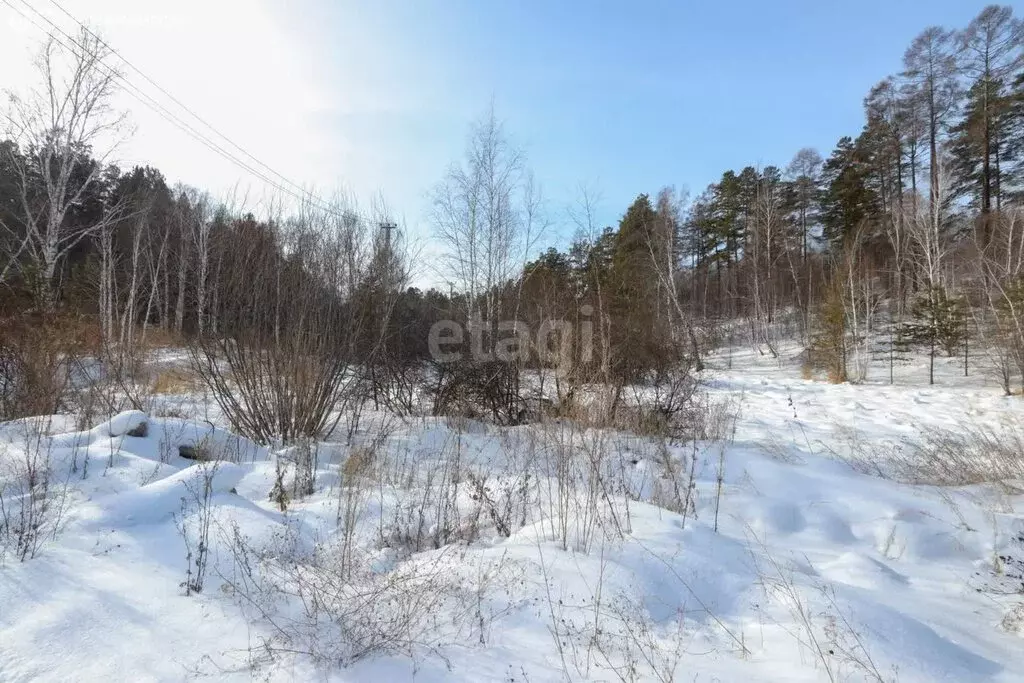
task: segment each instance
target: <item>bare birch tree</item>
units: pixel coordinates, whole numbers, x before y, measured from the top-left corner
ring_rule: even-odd
[[[49,311],[57,307],[59,266],[68,253],[83,239],[98,232],[117,212],[107,211],[97,224],[71,229],[66,223],[67,214],[97,182],[124,128],[125,114],[115,111],[110,105],[119,73],[104,63],[110,53],[104,41],[83,27],[70,54],[65,54],[52,36],[44,45],[36,61],[39,83],[22,95],[9,93],[6,119],[21,154],[10,154],[8,161],[15,168],[21,226],[0,225],[6,232],[18,235],[20,240],[14,254],[7,254],[9,262],[24,277],[32,279],[42,307]]]
[[[492,107],[473,127],[463,163],[452,166],[434,193],[432,219],[436,234],[447,250],[443,259],[468,301],[467,320],[477,315],[490,323],[496,320],[498,287],[516,278],[524,265],[528,251],[539,235],[538,214],[539,193],[526,166],[523,153],[511,143]]]

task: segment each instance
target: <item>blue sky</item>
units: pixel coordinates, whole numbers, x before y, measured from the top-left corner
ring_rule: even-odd
[[[875,82],[900,69],[902,54],[916,34],[932,23],[962,29],[984,4],[965,0],[658,2],[555,0],[180,0],[174,3],[143,3],[136,0],[63,0],[62,5],[101,32],[127,59],[251,153],[291,179],[328,195],[339,187],[366,208],[380,194],[413,236],[429,241],[429,192],[463,150],[469,124],[493,104],[511,136],[524,148],[547,197],[552,229],[547,242],[562,245],[572,233],[565,211],[584,184],[599,193],[599,222],[613,225],[636,195],[670,185],[697,193],[731,167],[785,165],[801,147],[812,146],[826,156],[841,135],[856,135],[862,124],[861,100]],[[126,95],[118,105],[130,109],[137,133],[117,149],[121,164],[150,163],[169,176],[252,205],[261,195],[260,183]],[[0,6],[0,61],[5,67],[4,87],[30,80],[29,55],[41,39],[38,28]],[[70,31],[75,24],[48,3],[37,8]],[[176,107],[130,72],[136,84],[172,109]]]
[[[915,35],[930,24],[963,28],[984,4],[961,0],[828,2],[631,2],[446,0],[435,2],[389,0],[374,3],[322,2],[290,17],[293,29],[326,40],[330,68],[346,83],[358,72],[362,87],[379,97],[337,117],[337,125],[361,138],[382,141],[373,174],[410,222],[416,222],[424,194],[462,148],[467,124],[493,101],[510,134],[523,145],[550,201],[556,223],[563,223],[562,207],[572,201],[581,182],[600,190],[603,222],[614,222],[637,193],[671,185],[698,192],[727,168],[785,163],[803,146],[816,147],[825,157],[841,134],[856,134],[862,124],[861,100],[873,83],[900,69],[902,53]]]

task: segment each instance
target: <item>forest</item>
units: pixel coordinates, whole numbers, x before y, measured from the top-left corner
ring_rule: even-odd
[[[788,165],[730,170],[691,199],[669,188],[639,195],[615,227],[593,224],[593,197],[582,191],[577,204],[560,213],[545,205],[522,150],[514,148],[493,111],[473,125],[465,156],[434,189],[430,241],[443,249],[441,272],[449,291],[410,287],[410,249],[384,216],[362,215],[351,206],[293,190],[260,216],[184,184],[171,187],[154,167],[117,168],[102,147],[124,124],[125,115],[108,107],[120,75],[103,61],[110,56],[101,38],[89,32],[51,37],[40,58],[42,89],[10,98],[0,156],[0,276],[7,365],[30,362],[19,354],[71,337],[108,356],[126,357],[149,337],[192,339],[202,348],[237,336],[255,344],[316,344],[321,361],[367,368],[376,399],[402,405],[414,385],[431,385],[437,411],[469,381],[470,370],[427,373],[429,329],[439,320],[478,321],[487,346],[501,343],[498,321],[519,320],[532,330],[549,318],[579,324],[581,310],[589,310],[597,344],[586,363],[576,356],[562,379],[568,393],[576,382],[662,381],[677,364],[699,365],[702,350],[727,338],[762,345],[771,354],[778,339],[798,336],[805,344],[808,372],[823,371],[835,382],[863,379],[871,355],[886,354],[895,362],[911,345],[925,345],[932,356],[962,354],[968,372],[971,340],[990,354],[1007,393],[1024,381],[1024,230],[1020,202],[1024,181],[1024,63],[1021,26],[1009,7],[990,6],[960,31],[929,27],[906,48],[901,72],[885,77],[864,96],[864,129],[839,139],[826,159],[811,148],[798,150]],[[525,413],[517,375],[526,366],[551,366],[536,348],[482,373],[496,384],[471,389],[490,398],[487,412],[507,425]],[[553,225],[576,233],[569,246],[540,251],[540,241]],[[10,385],[3,397],[5,417],[39,413],[42,406],[18,407]],[[61,58],[68,47],[75,51],[72,65]]]

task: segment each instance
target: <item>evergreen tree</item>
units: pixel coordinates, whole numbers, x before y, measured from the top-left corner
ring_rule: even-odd
[[[906,325],[907,338],[913,343],[929,347],[929,383],[934,385],[934,361],[937,350],[942,348],[950,358],[957,353],[966,338],[966,317],[964,303],[961,298],[950,295],[944,287],[936,286],[919,296],[911,308],[912,321]]]
[[[952,130],[951,151],[955,166],[955,193],[957,197],[967,197],[969,207],[979,212],[983,227],[983,244],[987,244],[991,237],[992,228],[990,215],[1002,211],[1007,197],[1019,194],[1024,172],[1017,160],[1020,153],[1018,139],[1022,129],[1024,109],[1016,104],[1022,95],[1011,91],[998,81],[978,81],[969,89],[962,118]]]
[[[615,243],[614,266],[617,282],[622,291],[641,294],[652,285],[650,275],[654,267],[651,252],[662,248],[658,243],[657,226],[658,216],[647,194],[640,194],[628,209],[621,220]]]
[[[987,216],[993,211],[1000,211],[1002,203],[1002,190],[1008,183],[1003,171],[1012,112],[1011,97],[1005,85],[1020,71],[1024,57],[1024,25],[1012,15],[1012,7],[992,5],[985,8],[960,35],[959,68],[968,80],[969,87],[962,117],[953,130],[953,148],[957,169],[959,194],[969,196],[974,207],[980,211],[983,225],[983,241],[987,244],[990,232]]]
[[[714,234],[717,239],[718,247],[723,252],[723,257],[726,268],[731,269],[739,260],[744,231],[742,215],[743,193],[743,185],[736,173],[730,170],[725,172],[715,188],[715,197]]]
[[[842,280],[834,276],[827,284],[815,321],[815,328],[808,351],[809,357],[809,365],[813,368],[823,368],[827,373],[830,382],[841,383],[848,381],[847,358],[847,340],[848,328]]]
[[[847,136],[840,139],[823,168],[822,221],[825,238],[834,254],[840,251],[848,237],[866,221],[878,215],[879,200],[876,191],[870,186],[868,176],[869,168],[865,161],[865,150],[855,144],[852,138]]]
[[[659,217],[646,194],[640,194],[621,219],[616,239],[613,267],[615,291],[611,310],[616,323],[613,333],[613,342],[618,350],[615,354],[617,372],[622,379],[641,380],[648,370],[655,368],[658,364],[670,363],[675,359],[667,351],[670,337],[664,310],[659,304],[659,279],[656,264],[664,259],[666,246],[658,229]]]

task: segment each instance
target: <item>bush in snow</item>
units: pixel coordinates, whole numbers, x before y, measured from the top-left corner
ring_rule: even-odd
[[[84,339],[88,338],[87,328],[75,318],[64,319],[57,316],[30,313],[14,318],[0,318],[0,328],[4,329],[0,343],[0,421],[32,416],[56,414],[67,405],[72,393],[74,372],[85,349]]]
[[[416,659],[426,653],[441,656],[441,647],[470,642],[485,642],[489,623],[496,615],[489,596],[515,582],[521,572],[503,556],[495,559],[480,559],[471,568],[462,553],[451,547],[393,566],[374,566],[367,559],[350,568],[339,560],[340,545],[323,543],[304,551],[296,537],[296,526],[286,523],[284,532],[267,545],[256,545],[234,528],[229,543],[235,560],[233,571],[221,576],[254,621],[268,625],[272,635],[251,653],[253,667],[273,667],[287,657],[306,655],[325,670],[351,665],[371,656],[402,655]],[[297,610],[287,608],[288,604],[301,606]]]
[[[0,444],[0,560],[7,551],[21,562],[36,557],[47,537],[55,537],[62,524],[67,492],[66,482],[54,481],[55,474],[52,461],[50,439],[44,434],[46,420],[23,423],[22,440]]]
[[[186,556],[186,578],[182,583],[186,596],[196,593],[202,592],[209,564],[210,544],[210,529],[213,512],[211,502],[214,492],[214,480],[218,471],[219,461],[211,460],[194,465],[199,475],[183,483],[187,493],[181,497],[180,513],[176,518],[176,526],[185,546]]]

